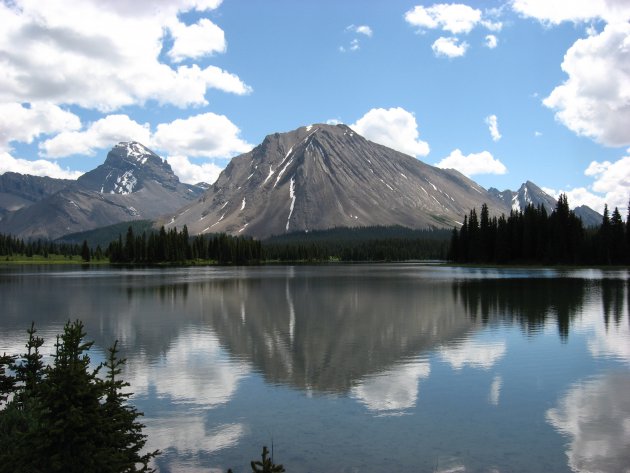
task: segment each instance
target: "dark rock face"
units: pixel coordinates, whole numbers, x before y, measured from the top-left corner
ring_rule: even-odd
[[[136,219],[154,219],[161,215],[173,212],[200,196],[204,192],[202,188],[181,183],[167,162],[139,143],[131,142],[117,144],[108,154],[104,164],[85,174],[76,181],[65,181],[63,186],[29,206],[7,213],[0,223],[0,232],[13,234],[25,238],[47,238],[54,239],[67,234]]]
[[[457,171],[436,168],[404,154],[366,140],[345,125],[325,125],[319,124],[301,128],[287,133],[268,135],[261,144],[249,152],[234,158],[211,187],[199,201],[184,208],[163,222],[169,226],[182,227],[185,223],[192,234],[223,232],[234,234],[246,234],[260,238],[292,231],[379,225],[401,225],[413,228],[450,227],[460,225],[471,208],[487,203],[493,214],[509,212],[509,206]]]

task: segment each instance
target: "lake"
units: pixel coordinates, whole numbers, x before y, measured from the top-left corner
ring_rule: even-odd
[[[94,346],[90,353],[96,363],[117,338],[128,361],[123,377],[131,383],[132,401],[144,414],[149,447],[163,450],[155,465],[162,472],[250,472],[249,461],[259,458],[263,444],[274,448],[274,460],[291,472],[630,472],[630,274],[628,270],[476,269],[417,264],[283,266],[132,269],[0,266],[0,352],[22,353],[32,319],[47,342],[42,353],[51,354],[56,336],[68,319],[82,319]]]

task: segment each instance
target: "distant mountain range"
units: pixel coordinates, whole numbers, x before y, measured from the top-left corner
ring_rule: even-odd
[[[539,187],[528,180],[516,191],[505,190],[501,191],[495,188],[488,189],[489,193],[497,197],[516,211],[524,210],[528,205],[532,205],[536,207],[543,206],[549,214],[555,209],[557,201],[555,198],[546,193]],[[582,205],[574,209],[575,214],[581,218],[585,227],[597,226],[601,224],[603,216],[593,210],[589,207]]]
[[[182,184],[167,162],[140,143],[124,142],[113,147],[103,164],[73,181],[6,173],[0,177],[0,233],[9,233],[25,238],[57,238],[69,234],[134,220],[153,220],[170,228],[187,226],[190,234],[219,233],[241,234],[261,238],[292,232],[339,227],[382,226],[398,225],[411,228],[449,228],[460,225],[471,208],[479,209],[485,202],[493,215],[507,214],[513,209],[524,209],[528,204],[543,205],[551,213],[557,201],[528,180],[518,191],[487,190],[455,170],[438,168],[386,147],[367,140],[346,126],[317,124],[267,136],[262,143],[249,152],[233,158],[214,184]],[[600,215],[587,207],[576,209],[586,225],[602,223]]]
[[[64,235],[131,220],[154,219],[166,213],[175,211],[201,195],[205,190],[201,187],[181,183],[168,163],[143,145],[133,142],[126,142],[117,144],[109,153],[104,163],[73,181],[66,181],[28,176],[10,175],[11,182],[23,180],[31,185],[20,206],[11,211],[5,211],[0,222],[0,232],[13,234],[25,238],[45,238],[54,239]],[[7,208],[21,195],[9,191],[17,186],[13,185],[0,194],[0,208]]]

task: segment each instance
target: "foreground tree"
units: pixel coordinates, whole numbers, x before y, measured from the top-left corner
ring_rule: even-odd
[[[65,324],[63,335],[58,336],[52,365],[44,367],[39,352],[44,340],[35,336],[35,328],[31,326],[26,352],[11,367],[15,377],[2,373],[2,385],[8,387],[8,402],[0,414],[0,472],[124,472],[150,472],[149,462],[159,452],[141,453],[146,441],[146,435],[142,434],[143,425],[138,422],[139,412],[125,402],[129,395],[122,390],[129,385],[118,378],[125,360],[118,359],[116,344],[110,349],[108,361],[92,369],[88,352],[94,342],[86,342],[83,324],[79,320]],[[106,378],[102,379],[99,375],[104,366],[107,370]]]

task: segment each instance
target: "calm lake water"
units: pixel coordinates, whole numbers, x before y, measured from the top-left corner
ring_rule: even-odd
[[[628,271],[463,269],[416,264],[389,265],[147,269],[0,267],[0,352],[21,353],[31,319],[47,341],[44,353],[51,353],[54,339],[68,319],[82,318],[94,347],[90,356],[97,363],[117,338],[128,361],[124,377],[132,384],[133,401],[144,413],[149,446],[164,451],[155,464],[161,472],[250,471],[249,461],[259,457],[263,445],[274,446],[275,461],[283,464],[288,472],[630,472],[630,275]]]

